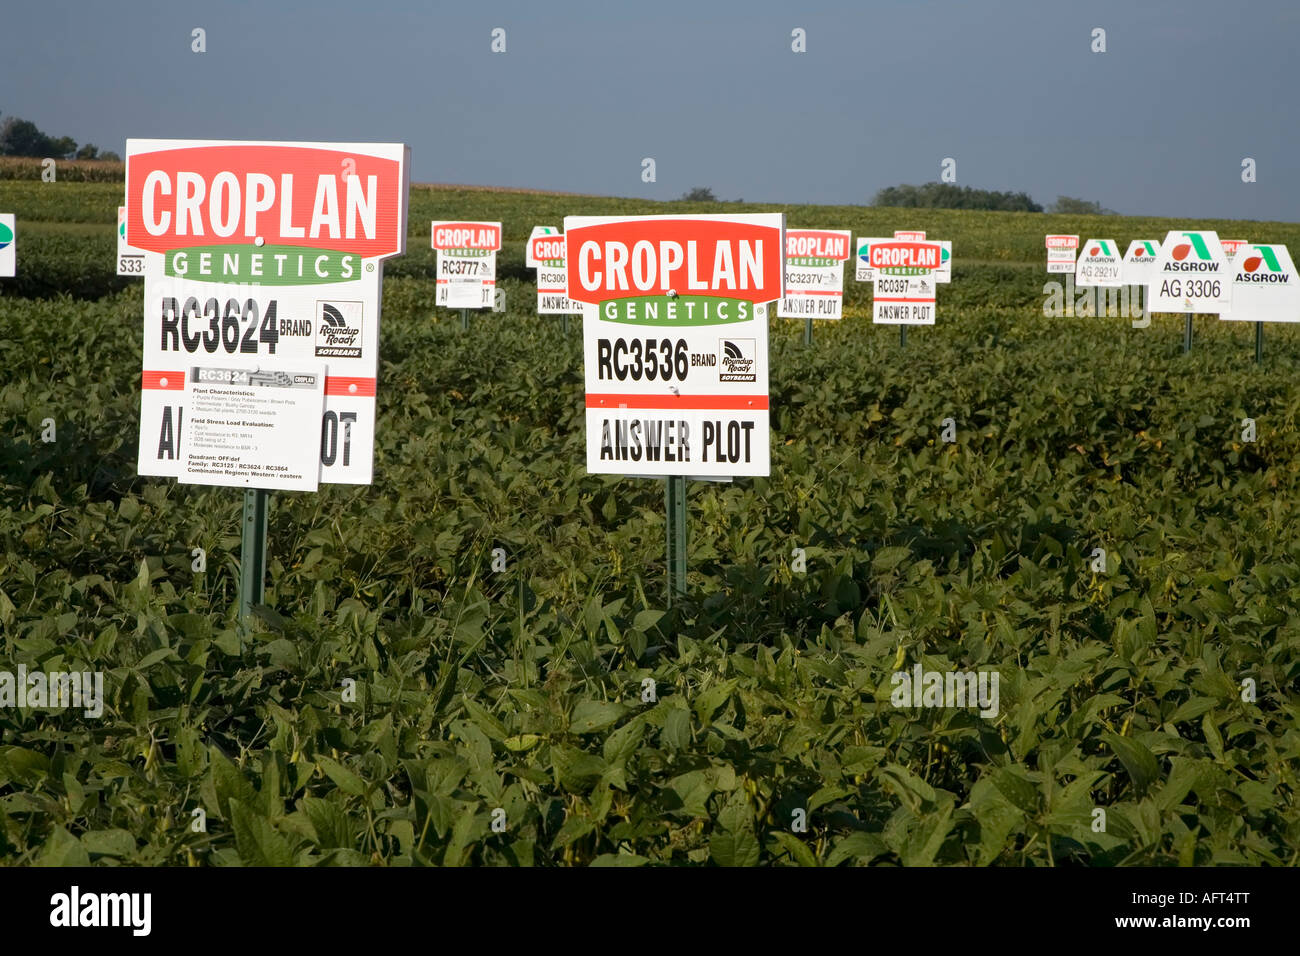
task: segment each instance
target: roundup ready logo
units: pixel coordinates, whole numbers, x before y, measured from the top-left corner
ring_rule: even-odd
[[[212,282],[250,282],[263,285],[331,283],[359,279],[363,262],[395,256],[405,251],[408,152],[401,144],[274,143],[131,139],[127,141],[126,182],[126,237],[135,248],[165,254],[165,274]]]
[[[1268,245],[1257,245],[1252,247],[1260,254],[1247,256],[1242,263],[1241,269],[1236,276],[1236,283],[1274,283],[1285,284],[1289,282],[1291,276],[1281,263],[1275,251]]]
[[[730,382],[752,382],[756,381],[755,339],[724,339],[719,341],[719,354],[720,364],[719,381]]]
[[[330,358],[360,358],[362,354],[361,344],[364,303],[360,301],[318,301],[315,344],[315,356]]]

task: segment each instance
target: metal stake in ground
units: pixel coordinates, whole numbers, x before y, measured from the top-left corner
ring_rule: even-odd
[[[1255,360],[1256,364],[1262,363],[1264,322],[1255,322]]]
[[[562,331],[567,334],[569,330],[569,322],[568,313],[562,315]]]
[[[670,608],[674,600],[685,597],[687,568],[686,549],[687,540],[686,476],[668,476],[666,480],[666,556],[668,587],[668,604]]]
[[[1192,348],[1193,330],[1193,316],[1190,312],[1186,314],[1185,327],[1183,354],[1189,354]]]
[[[811,346],[813,339],[813,321],[811,317],[806,319],[806,323],[804,335],[804,342],[805,346]]]
[[[899,339],[901,348],[905,348],[907,344],[907,325],[901,324],[899,327]]]
[[[262,489],[247,489],[244,494],[243,515],[241,532],[239,612],[238,616],[242,638],[247,635],[253,606],[264,603],[267,543],[268,511],[270,492]]]
[[[461,326],[462,330],[469,330],[469,310],[462,307],[461,311]]]

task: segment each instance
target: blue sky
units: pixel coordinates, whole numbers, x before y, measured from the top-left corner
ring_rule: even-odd
[[[795,203],[865,203],[882,186],[938,180],[943,158],[956,158],[958,184],[1027,192],[1044,205],[1060,194],[1089,199],[1126,214],[1300,220],[1300,169],[1293,46],[1300,40],[1300,4],[1281,2],[1101,2],[924,0],[842,3],[788,2],[425,2],[72,2],[8,4],[0,27],[0,113],[31,119],[47,132],[122,152],[127,137],[407,142],[413,149],[413,180],[521,187],[667,199],[706,185],[722,198]],[[191,53],[191,29],[206,29],[207,53]],[[1107,53],[1089,50],[1094,27],[1106,29]],[[1257,182],[1240,181],[1244,156],[1257,161]],[[791,52],[791,30],[806,30],[807,53]],[[655,158],[657,182],[641,182],[642,158]],[[491,30],[506,30],[506,53],[491,53]]]

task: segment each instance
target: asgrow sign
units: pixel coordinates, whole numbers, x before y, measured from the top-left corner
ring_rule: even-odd
[[[767,306],[782,297],[785,254],[784,216],[777,214],[727,216],[565,217],[567,298],[583,304],[586,387],[587,468],[592,473],[640,475],[735,476],[769,474]]]
[[[1148,307],[1151,312],[1217,313],[1229,310],[1232,291],[1232,276],[1216,232],[1210,231],[1175,231],[1168,232],[1149,278]]]
[[[125,243],[144,256],[144,344],[138,473],[183,478],[186,460],[230,463],[228,484],[280,488],[268,463],[256,461],[257,449],[276,444],[251,439],[237,445],[238,428],[286,428],[291,403],[300,430],[304,397],[295,391],[293,403],[273,401],[271,388],[323,378],[318,464],[306,470],[297,461],[274,468],[304,471],[304,480],[364,484],[372,479],[379,314],[383,259],[405,251],[409,150],[402,144],[356,144],[127,140]],[[228,443],[221,448],[192,449],[186,396],[201,382],[206,390],[217,379],[250,386],[248,423],[227,419],[224,433],[205,420],[207,440]],[[222,398],[234,407],[242,396]]]
[[[1300,280],[1286,246],[1281,244],[1244,244],[1233,257],[1231,307],[1220,314],[1220,319],[1283,322],[1300,322]]]

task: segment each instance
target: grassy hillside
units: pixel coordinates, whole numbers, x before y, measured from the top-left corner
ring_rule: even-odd
[[[413,189],[408,255],[386,268],[375,484],[274,496],[268,607],[246,650],[234,631],[240,494],[135,476],[141,286],[111,275],[118,184],[0,182],[0,209],[19,213],[20,278],[0,284],[0,668],[104,670],[108,700],[103,717],[0,708],[0,856],[5,862],[403,864],[1283,864],[1297,861],[1300,643],[1300,464],[1293,329],[1269,327],[1264,365],[1253,365],[1252,327],[1198,318],[1194,353],[1181,354],[1181,318],[1160,315],[1144,330],[1123,319],[1043,318],[1043,234],[1059,231],[1119,239],[1159,237],[1184,221],[724,204],[706,205],[443,189]],[[939,291],[938,324],[908,337],[870,323],[869,292],[849,279],[846,321],[818,324],[812,349],[802,346],[802,322],[772,320],[772,477],[690,486],[690,601],[665,608],[663,485],[584,472],[580,324],[539,317],[521,248],[533,224],[559,224],[566,213],[758,211],[782,208],[789,223],[876,234],[914,227],[954,241],[954,282]],[[502,219],[507,313],[476,315],[465,334],[455,313],[433,308],[431,218]],[[892,706],[891,674],[921,662],[927,670],[996,669],[1002,681],[999,714]],[[1197,222],[1232,237],[1300,244],[1295,224]],[[191,548],[207,549],[207,572],[191,571]],[[940,441],[940,422],[954,418],[957,443]],[[57,442],[39,441],[45,418],[56,419]],[[1095,547],[1109,556],[1104,574],[1089,569]],[[1242,442],[1244,417],[1257,421],[1258,441]],[[507,571],[492,572],[492,549],[506,549]],[[190,827],[196,807],[207,813],[206,833]],[[795,571],[792,548],[805,549],[807,573]]]

